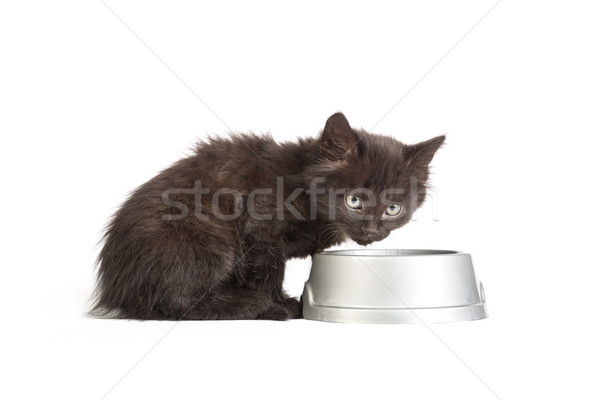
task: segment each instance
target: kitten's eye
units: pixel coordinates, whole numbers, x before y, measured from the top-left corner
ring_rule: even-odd
[[[403,208],[403,206],[402,205],[394,204],[392,205],[391,205],[386,209],[385,213],[390,216],[395,216],[399,215]]]
[[[352,209],[361,209],[362,207],[362,201],[357,197],[353,195],[348,195],[345,200],[348,207]]]

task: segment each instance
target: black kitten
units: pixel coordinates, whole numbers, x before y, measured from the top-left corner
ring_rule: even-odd
[[[97,301],[92,313],[101,316],[138,319],[266,319],[282,320],[302,317],[301,302],[286,295],[282,288],[286,259],[304,257],[340,243],[349,238],[362,245],[384,239],[391,231],[407,223],[413,213],[424,201],[430,161],[445,139],[443,135],[415,145],[406,145],[392,138],[352,129],[343,114],[337,113],[329,118],[319,138],[300,139],[295,143],[277,143],[269,136],[235,135],[227,139],[211,139],[198,145],[193,156],[181,160],[135,190],[114,216],[107,229],[98,262]]]

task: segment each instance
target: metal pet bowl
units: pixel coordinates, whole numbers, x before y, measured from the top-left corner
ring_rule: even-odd
[[[477,279],[470,255],[462,252],[439,250],[408,250],[391,249],[387,250],[349,250],[321,252],[313,255],[311,272],[303,293],[303,314],[305,319],[335,322],[374,323],[426,323],[453,322],[485,319],[487,315],[483,286]]]

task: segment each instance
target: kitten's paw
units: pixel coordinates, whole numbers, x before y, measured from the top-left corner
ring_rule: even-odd
[[[273,303],[273,305],[267,310],[259,315],[257,319],[283,321],[292,318],[292,314],[288,309],[283,303]]]
[[[303,314],[302,310],[303,308],[302,301],[297,300],[296,298],[290,298],[292,297],[285,299],[282,304],[285,306],[290,313],[290,318],[293,319],[301,319],[303,318]]]

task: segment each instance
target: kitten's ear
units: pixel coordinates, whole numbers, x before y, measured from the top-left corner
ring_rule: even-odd
[[[354,148],[359,138],[349,124],[345,116],[341,113],[336,113],[329,117],[326,124],[320,139],[320,145],[319,150],[321,155],[329,160],[336,161],[342,160],[348,151]]]
[[[418,143],[419,144],[405,146],[404,151],[404,156],[409,165],[419,168],[427,168],[437,151],[444,142],[446,137],[444,134],[426,141]]]

